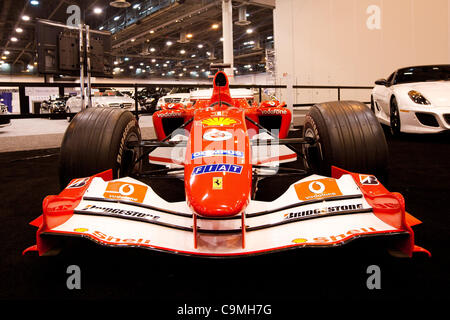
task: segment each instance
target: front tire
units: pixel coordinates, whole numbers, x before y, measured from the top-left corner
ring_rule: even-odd
[[[139,126],[136,119],[131,112],[125,110],[113,108],[88,108],[77,114],[70,123],[66,131],[61,145],[59,175],[60,177],[60,185],[63,189],[72,179],[90,176],[112,168],[113,178],[117,178],[129,175],[135,168],[134,163],[138,156],[134,151],[126,147],[128,142],[136,142],[141,141],[141,134]]]
[[[397,101],[395,97],[393,97],[391,101],[390,108],[390,131],[392,135],[397,136],[400,134],[401,130],[401,123],[399,111]]]
[[[303,145],[304,161],[306,167],[313,170],[319,174],[327,176],[331,176],[331,165],[353,172],[372,174],[383,180],[387,177],[388,165],[388,148],[382,128],[374,114],[362,103],[354,101],[336,101],[318,104],[312,107],[306,116],[303,135],[312,138],[316,141],[313,145]]]

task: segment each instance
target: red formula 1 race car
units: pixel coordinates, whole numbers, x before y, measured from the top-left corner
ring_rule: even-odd
[[[250,93],[230,90],[227,75],[219,70],[213,79],[213,87],[208,97],[203,93],[191,95],[191,106],[167,106],[152,115],[157,139],[142,141],[138,122],[132,112],[111,108],[90,108],[78,114],[67,129],[61,147],[60,166],[61,194],[46,197],[43,203],[43,214],[31,223],[38,227],[37,244],[25,251],[37,251],[41,255],[51,252],[65,236],[83,237],[107,246],[138,247],[180,254],[214,257],[229,257],[250,255],[303,247],[331,247],[364,237],[388,239],[389,250],[407,257],[418,251],[428,252],[414,244],[412,226],[421,222],[405,212],[404,198],[399,194],[388,192],[378,179],[386,174],[387,147],[383,132],[377,120],[365,105],[352,101],[341,101],[318,104],[311,108],[306,118],[302,138],[288,138],[292,116],[291,111],[278,101],[255,104]],[[284,175],[299,177],[274,201],[255,200],[259,180]],[[176,179],[184,180],[185,200],[172,203],[159,196],[146,180],[151,180],[164,178],[168,185]],[[297,160],[304,163],[302,169],[279,164]],[[146,166],[158,168],[145,171]]]

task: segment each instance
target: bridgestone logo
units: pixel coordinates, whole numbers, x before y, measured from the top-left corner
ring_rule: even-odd
[[[308,210],[296,212],[291,212],[285,215],[284,219],[306,218],[307,217],[322,215],[331,215],[334,213],[348,211],[352,211],[362,209],[363,205],[361,204],[352,204],[348,205],[345,205],[328,207]]]
[[[102,207],[94,205],[88,205],[84,208],[80,210],[83,211],[97,211],[95,212],[101,211],[98,213],[106,213],[110,214],[126,216],[131,217],[135,217],[149,219],[156,220],[160,218],[160,217],[155,215],[138,212],[130,210],[126,210],[114,208]]]

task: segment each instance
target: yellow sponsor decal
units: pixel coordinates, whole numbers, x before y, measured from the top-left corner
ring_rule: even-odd
[[[202,123],[203,125],[212,126],[228,126],[237,123],[237,120],[231,118],[221,117],[213,117],[215,118],[211,118],[203,120]]]

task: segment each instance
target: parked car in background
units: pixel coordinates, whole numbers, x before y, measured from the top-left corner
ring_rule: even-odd
[[[7,106],[3,103],[3,99],[0,99],[0,116],[9,114]],[[2,118],[4,117],[0,117],[0,128],[3,127],[7,126],[11,124],[11,120],[9,118],[7,119]]]
[[[116,90],[110,89],[105,90],[101,90],[95,91],[91,97],[92,107],[111,107],[127,109],[127,110],[134,111],[135,107],[135,101],[128,96],[123,94]],[[81,96],[75,96],[68,99],[66,103],[67,108],[67,112],[71,113],[75,113],[81,111]],[[87,106],[87,97],[85,102]]]
[[[141,107],[147,111],[147,112],[152,113],[156,110],[157,104],[160,98],[168,93],[167,89],[155,87],[157,88],[145,88],[139,91],[138,91],[137,95],[138,101]]]
[[[410,133],[435,133],[450,129],[450,65],[428,65],[426,66],[413,66],[399,69],[394,72],[386,79],[380,79],[374,82],[376,85],[373,90],[371,96],[371,109],[374,112],[380,123],[390,126],[391,132],[396,135],[401,132]]]
[[[177,104],[182,104],[186,106],[190,101],[190,91],[192,91],[188,88],[174,88],[166,95],[160,98],[159,99],[157,103],[156,110],[160,110],[164,104],[165,105],[174,103]]]
[[[41,113],[61,114],[66,113],[66,103],[70,96],[65,96],[61,97],[59,96],[55,96],[57,97],[52,97],[48,100],[43,101],[41,104],[40,109],[40,113]]]

